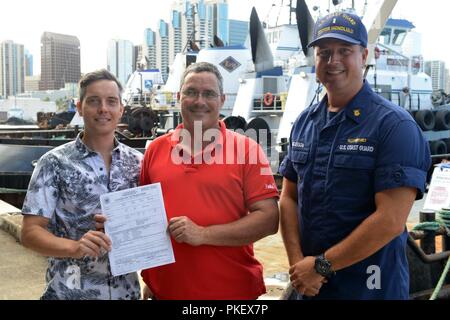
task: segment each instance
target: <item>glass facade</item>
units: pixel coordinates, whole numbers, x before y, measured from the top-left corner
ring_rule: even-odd
[[[24,46],[20,44],[17,44],[11,41],[5,41],[0,44],[0,97],[6,98],[9,96],[13,96],[24,92],[25,62],[24,59]]]
[[[133,72],[134,58],[134,48],[133,43],[127,40],[113,40],[115,39],[109,41],[108,48],[107,60],[108,70],[116,76],[123,86],[126,84],[129,77]]]
[[[172,13],[172,27],[176,29],[181,28],[181,15],[179,11],[173,10]]]
[[[225,41],[230,38],[229,37],[229,33],[228,26],[229,28],[228,19],[228,4],[224,3],[218,3],[217,6],[217,21],[216,19],[217,27],[217,36]]]
[[[155,44],[155,33],[151,28],[147,28],[146,30],[145,28],[145,34],[144,36],[145,40],[145,44],[147,47],[156,45]]]
[[[203,0],[202,0],[198,2],[197,8],[198,18],[201,19],[207,19],[206,12],[206,6]]]
[[[249,22],[245,21],[233,20],[229,20],[229,39],[228,43],[230,46],[237,45],[243,45],[245,42],[249,33]]]
[[[29,50],[25,50],[25,75],[28,76],[33,76],[33,55],[32,55],[27,51]]]
[[[159,30],[160,36],[164,38],[167,37],[168,37],[168,27],[167,23],[163,20],[161,19],[159,23]]]

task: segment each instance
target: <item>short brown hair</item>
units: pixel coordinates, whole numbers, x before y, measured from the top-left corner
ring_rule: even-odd
[[[107,80],[114,81],[117,85],[119,89],[119,97],[121,102],[121,97],[123,89],[122,85],[119,81],[112,73],[105,69],[100,69],[86,74],[80,79],[79,84],[79,88],[80,102],[82,102],[86,94],[86,90],[88,86],[94,82],[102,80]]]
[[[210,63],[206,62],[200,62],[192,64],[183,72],[180,88],[183,86],[186,78],[190,73],[195,73],[208,72],[213,73],[216,77],[218,81],[219,89],[221,96],[223,93],[223,78],[218,69],[216,66]]]

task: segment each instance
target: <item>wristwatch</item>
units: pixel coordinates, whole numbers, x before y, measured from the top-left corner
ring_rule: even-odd
[[[330,261],[325,258],[324,254],[321,254],[317,256],[316,255],[314,268],[317,273],[328,279],[332,277],[336,274],[335,271],[332,270],[332,266]]]

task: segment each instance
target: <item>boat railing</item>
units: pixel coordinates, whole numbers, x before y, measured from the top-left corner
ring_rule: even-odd
[[[269,92],[261,95],[256,95],[253,101],[253,109],[252,107],[253,112],[266,113],[280,113],[284,112],[288,93],[284,92],[275,94]]]
[[[430,97],[429,93],[415,92],[406,94],[400,91],[392,91],[390,90],[388,91],[381,89],[376,90],[377,93],[393,103],[400,106],[405,109],[410,111],[415,110],[420,110],[424,108],[422,107],[430,104]]]

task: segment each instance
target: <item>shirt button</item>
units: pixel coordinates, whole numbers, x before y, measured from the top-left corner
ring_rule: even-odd
[[[100,171],[103,171],[103,168],[100,168]]]
[[[395,182],[401,182],[402,174],[401,172],[397,172],[394,174],[394,178]]]

